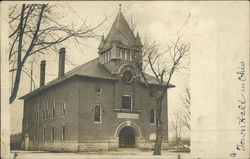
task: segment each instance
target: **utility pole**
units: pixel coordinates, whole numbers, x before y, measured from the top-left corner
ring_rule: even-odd
[[[31,67],[30,74],[30,93],[32,91],[32,87],[33,75],[33,65],[34,61],[30,61],[30,69]]]

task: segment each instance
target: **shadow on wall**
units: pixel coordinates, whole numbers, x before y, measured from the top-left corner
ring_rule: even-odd
[[[11,134],[10,139],[10,150],[21,150],[21,145],[22,137],[21,133],[17,133],[19,134]]]

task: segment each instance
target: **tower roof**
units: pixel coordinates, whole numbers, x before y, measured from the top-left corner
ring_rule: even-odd
[[[117,15],[115,20],[105,40],[103,45],[98,47],[101,51],[102,49],[108,47],[112,42],[116,41],[120,42],[124,45],[129,46],[133,46],[131,45],[135,44],[135,38],[134,34],[126,20],[121,11],[119,11],[118,15]]]
[[[135,39],[135,45],[141,47],[143,46],[139,35],[137,32],[137,35]]]

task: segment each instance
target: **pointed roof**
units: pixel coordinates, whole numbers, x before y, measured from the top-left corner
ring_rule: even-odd
[[[110,44],[111,46],[111,42],[115,41],[119,41],[120,42],[124,45],[128,46],[132,46],[135,42],[135,38],[134,34],[126,20],[121,11],[120,11],[116,17],[116,18],[108,34],[102,47],[100,47],[100,50],[109,46]]]
[[[135,39],[135,45],[138,46],[142,47],[143,46],[139,35],[137,32],[137,35]]]
[[[98,48],[99,50],[103,48],[105,40],[104,41],[104,36],[103,34]]]

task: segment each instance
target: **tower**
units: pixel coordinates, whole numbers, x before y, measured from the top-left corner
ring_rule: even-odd
[[[99,62],[102,65],[113,75],[120,74],[122,69],[124,69],[123,67],[125,66],[127,67],[126,69],[133,70],[134,74],[138,74],[138,69],[142,64],[142,48],[143,46],[141,42],[139,34],[135,36],[129,25],[120,10],[107,36],[106,37],[102,36],[99,47],[98,46]]]

